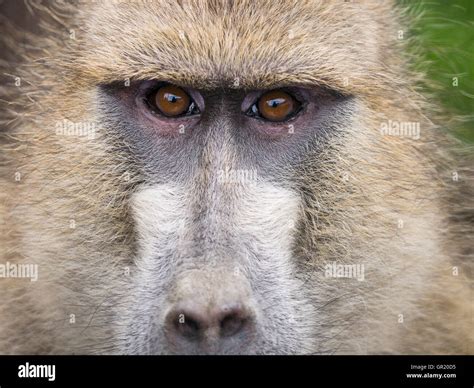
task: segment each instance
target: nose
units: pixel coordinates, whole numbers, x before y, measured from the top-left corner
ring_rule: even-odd
[[[173,353],[182,354],[238,354],[251,352],[252,343],[258,329],[258,308],[249,282],[241,271],[230,271],[224,268],[206,268],[187,271],[177,277],[176,282],[170,289],[167,306],[161,326],[164,330],[167,348]]]
[[[167,315],[165,325],[168,336],[171,341],[175,343],[186,343],[197,348],[201,345],[216,348],[221,348],[224,343],[230,340],[234,346],[243,345],[253,332],[255,327],[255,320],[253,311],[249,306],[242,302],[237,302],[220,305],[207,305],[196,301],[189,300],[173,307]]]

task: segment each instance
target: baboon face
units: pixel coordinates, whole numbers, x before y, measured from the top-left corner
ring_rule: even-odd
[[[51,260],[69,272],[57,281],[74,291],[60,303],[69,306],[79,293],[98,309],[76,341],[82,351],[141,353],[310,353],[344,350],[348,339],[367,334],[363,326],[348,328],[367,306],[359,296],[367,285],[354,279],[339,281],[325,276],[325,265],[334,261],[372,265],[371,273],[377,273],[376,261],[389,257],[380,251],[387,248],[394,255],[402,255],[383,241],[394,241],[393,232],[386,231],[397,221],[389,202],[405,188],[383,187],[400,173],[396,166],[400,159],[411,164],[411,157],[391,150],[378,134],[380,119],[388,109],[393,116],[402,110],[402,82],[394,82],[398,64],[388,49],[380,52],[379,36],[396,37],[387,4],[330,2],[187,1],[179,3],[158,2],[94,3],[84,5],[75,16],[75,36],[57,57],[59,72],[44,103],[43,128],[55,151],[48,154],[50,174],[64,177],[61,186],[42,189],[57,200],[42,231],[62,247]],[[95,138],[75,137],[51,129],[64,121],[94,124]],[[57,230],[71,217],[78,225],[68,236]],[[26,238],[24,244],[38,252],[39,241]],[[377,95],[383,90],[392,96],[378,105]],[[359,343],[349,351],[364,351]],[[365,229],[370,218],[372,234]],[[88,338],[95,347],[86,348]]]
[[[348,125],[354,107],[350,99],[325,89],[275,85],[265,89],[195,88],[156,81],[139,81],[125,87],[115,85],[100,89],[102,123],[127,138],[131,153],[142,163],[143,181],[130,197],[131,214],[134,218],[138,250],[136,262],[140,271],[136,301],[153,301],[147,309],[155,326],[147,344],[151,351],[162,351],[164,345],[177,352],[226,352],[236,353],[268,350],[285,352],[309,349],[313,308],[304,293],[304,274],[298,274],[294,245],[304,215],[302,194],[299,190],[297,171],[312,166],[305,159],[330,139],[330,132]],[[144,318],[141,304],[134,321]]]
[[[151,349],[162,349],[163,341],[173,349],[184,352],[245,352],[269,346],[276,351],[302,350],[310,344],[301,340],[309,335],[312,307],[304,295],[304,279],[298,275],[294,246],[303,215],[303,202],[296,170],[311,166],[304,159],[328,140],[329,132],[348,124],[348,114],[353,108],[351,100],[322,89],[286,87],[259,90],[221,89],[177,89],[167,84],[147,81],[118,90],[114,88],[101,91],[102,119],[106,126],[124,135],[130,145],[130,151],[142,164],[144,180],[129,199],[138,239],[137,264],[144,279],[138,282],[145,288],[136,293],[136,300],[152,300],[155,307],[150,307],[159,332],[163,324],[165,338],[158,340],[152,337]],[[165,102],[179,103],[179,93],[200,107],[198,112],[171,117],[158,110],[154,102],[160,98],[161,89],[165,89]],[[263,114],[282,115],[279,121],[264,119]],[[271,343],[268,334],[282,338],[280,343]],[[292,105],[289,113],[278,111],[286,108],[284,104]]]
[[[133,288],[132,323],[139,328],[140,336],[129,340],[128,346],[151,352],[210,353],[303,352],[315,351],[315,306],[307,289],[309,280],[303,255],[296,252],[298,234],[302,242],[305,225],[305,194],[301,182],[303,174],[315,174],[325,160],[314,161],[314,157],[330,147],[332,139],[351,127],[358,105],[350,95],[331,85],[306,83],[304,78],[309,66],[316,66],[310,58],[301,58],[308,44],[332,45],[330,37],[317,36],[321,22],[317,4],[297,5],[284,18],[278,5],[241,3],[230,5],[208,2],[163,7],[121,7],[138,27],[126,32],[102,30],[103,21],[92,27],[94,35],[119,36],[129,34],[126,49],[118,41],[115,49],[122,50],[122,74],[110,72],[106,75],[117,79],[97,86],[99,121],[107,132],[123,139],[129,147],[127,151],[137,161],[142,180],[130,197],[131,214],[137,236],[136,270]],[[124,13],[114,12],[114,19],[105,21],[106,26],[120,25]],[[316,57],[323,55],[315,45],[309,55]],[[123,75],[139,72],[128,83]],[[305,9],[313,14],[309,20],[304,20]],[[115,42],[105,41],[107,49]]]

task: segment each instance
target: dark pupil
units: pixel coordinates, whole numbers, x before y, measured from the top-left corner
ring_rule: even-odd
[[[175,95],[171,93],[167,93],[166,92],[165,97],[168,102],[174,103],[178,101],[181,97]]]
[[[283,98],[277,98],[275,99],[269,100],[267,103],[270,107],[275,108],[284,103],[285,101],[285,99]]]

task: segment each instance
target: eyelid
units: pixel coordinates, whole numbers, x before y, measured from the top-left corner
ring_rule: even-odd
[[[241,107],[242,112],[244,113],[248,111],[257,101],[262,94],[266,92],[264,91],[254,91],[249,93],[248,93],[242,102]]]
[[[201,113],[202,112],[203,112],[205,108],[205,104],[204,99],[200,93],[196,90],[191,88],[183,88],[186,92],[196,104]]]

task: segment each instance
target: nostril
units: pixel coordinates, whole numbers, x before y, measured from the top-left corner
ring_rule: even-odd
[[[241,307],[235,307],[231,308],[227,307],[222,310],[219,322],[220,328],[220,335],[223,337],[228,337],[233,336],[240,332],[245,330],[246,327],[250,325],[251,321],[251,316],[245,308]]]
[[[246,306],[242,306],[238,304],[230,305],[225,305],[220,308],[213,306],[194,304],[187,302],[185,306],[181,305],[174,308],[167,314],[166,319],[165,328],[166,334],[172,343],[178,343],[183,340],[188,342],[217,343],[225,338],[235,337],[240,340],[248,336],[253,332],[254,320],[254,316]]]
[[[188,340],[198,340],[200,337],[204,329],[204,322],[193,314],[190,312],[179,309],[171,311],[167,316],[166,321],[166,326],[167,332],[175,338],[185,338]]]
[[[189,339],[196,339],[200,336],[201,326],[198,321],[194,319],[190,316],[187,316],[181,312],[175,320],[174,325],[176,330],[180,335]]]
[[[220,328],[221,336],[225,337],[229,337],[235,335],[245,327],[248,321],[248,318],[241,317],[238,313],[233,313],[223,318],[220,323]]]

